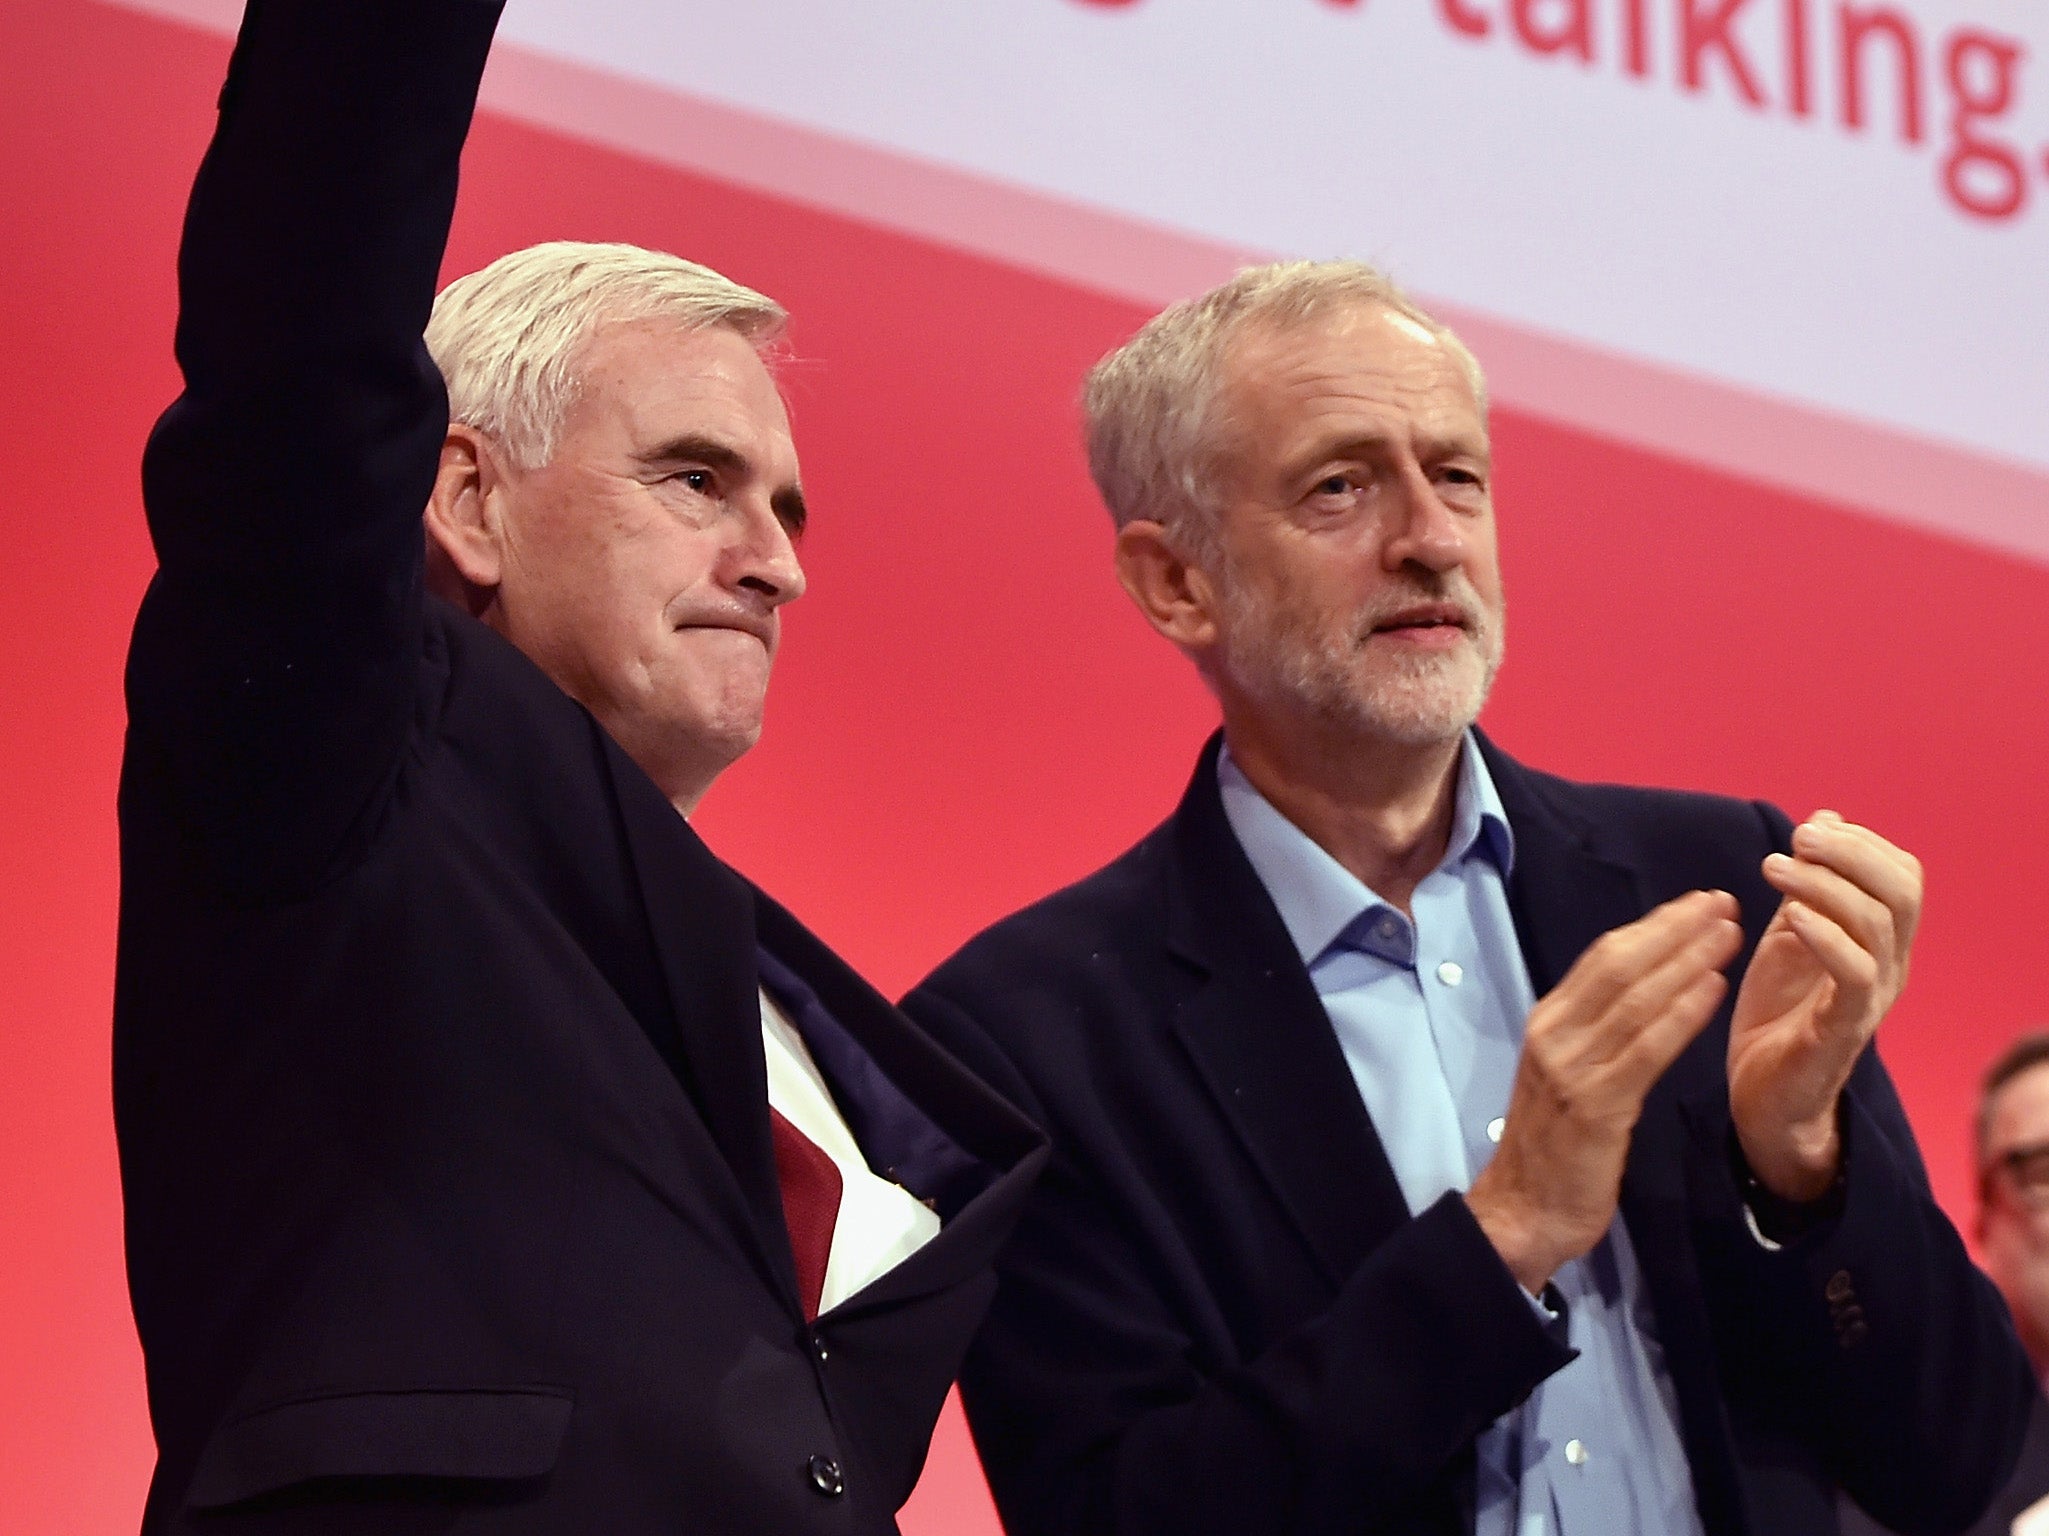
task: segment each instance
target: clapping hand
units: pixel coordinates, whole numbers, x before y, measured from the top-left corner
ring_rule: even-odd
[[[1773,853],[1763,864],[1764,877],[1784,898],[1755,951],[1734,1006],[1728,1060],[1731,1111],[1741,1146],[1753,1172],[1774,1194],[1793,1202],[1819,1198],[1837,1175],[1841,1154],[1837,1118],[1839,1095],[1863,1050],[1904,986],[1924,890],[1919,860],[1869,830],[1822,810],[1794,830],[1791,856]]]
[[[1632,1135],[1648,1091],[1716,1012],[1728,989],[1721,971],[1736,957],[1742,940],[1737,901],[1728,893],[1699,891],[1666,903],[1637,921],[1602,936],[1531,1013],[1499,1147],[1466,1196],[1471,1211],[1515,1278],[1534,1295],[1561,1264],[1585,1253],[1604,1236],[1613,1221]]]

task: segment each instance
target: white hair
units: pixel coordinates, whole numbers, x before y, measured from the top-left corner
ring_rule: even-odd
[[[1364,262],[1299,260],[1246,268],[1222,285],[1166,309],[1089,371],[1082,394],[1090,472],[1117,527],[1135,520],[1157,521],[1182,538],[1193,555],[1213,550],[1221,437],[1216,409],[1226,357],[1236,340],[1251,330],[1288,330],[1343,308],[1375,304],[1416,322],[1445,344],[1468,379],[1483,417],[1487,408],[1485,377],[1476,359],[1455,334],[1408,299],[1388,276]]]
[[[576,369],[582,346],[600,326],[651,319],[671,320],[684,329],[725,327],[745,337],[768,362],[787,321],[786,311],[773,300],[693,261],[621,243],[548,242],[513,252],[447,285],[435,302],[424,340],[448,387],[451,419],[488,433],[522,469],[548,462],[580,385]]]

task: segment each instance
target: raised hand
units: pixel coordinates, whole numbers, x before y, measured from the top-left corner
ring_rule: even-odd
[[[1722,972],[1742,944],[1737,901],[1725,892],[1695,892],[1665,904],[1633,923],[1603,935],[1531,1013],[1500,1145],[1466,1197],[1474,1216],[1519,1282],[1535,1294],[1561,1264],[1589,1251],[1613,1221],[1630,1139],[1649,1089],[1713,1015],[1728,987]]]
[[[1794,830],[1792,857],[1775,853],[1762,864],[1765,877],[1784,897],[1748,968],[1734,1011],[1727,1064],[1733,1120],[1750,1169],[1774,1193],[1787,1200],[1812,1200],[1826,1191],[1840,1164],[1836,1103],[1856,1061],[1906,982],[1911,946],[1922,903],[1923,879],[1920,862],[1875,833],[1823,810]]]

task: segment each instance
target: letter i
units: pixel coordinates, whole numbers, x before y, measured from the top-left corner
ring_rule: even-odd
[[[1625,64],[1629,73],[1640,78],[1648,77],[1650,71],[1648,24],[1646,9],[1647,0],[1624,0]]]
[[[1785,0],[1785,15],[1788,106],[1793,116],[1806,117],[1811,113],[1810,74],[1810,42],[1808,0]]]

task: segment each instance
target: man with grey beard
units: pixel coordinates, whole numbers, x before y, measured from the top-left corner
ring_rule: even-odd
[[[1493,1536],[1828,1532],[1837,1484],[1899,1531],[1953,1531],[1975,1517],[2013,1462],[2032,1387],[2001,1305],[1934,1204],[1895,1093],[1869,1045],[1904,981],[1923,888],[1915,859],[1828,810],[1796,826],[1767,804],[1566,782],[1520,766],[1473,728],[1504,648],[1484,379],[1457,338],[1363,265],[1298,263],[1254,270],[1158,317],[1093,371],[1085,394],[1092,470],[1116,523],[1118,578],[1151,625],[1196,664],[1223,714],[1176,815],[1113,865],[977,937],[914,992],[906,1007],[1052,1133],[1056,1156],[1000,1268],[999,1295],[962,1378],[972,1425],[1012,1536],[1379,1531]]]

